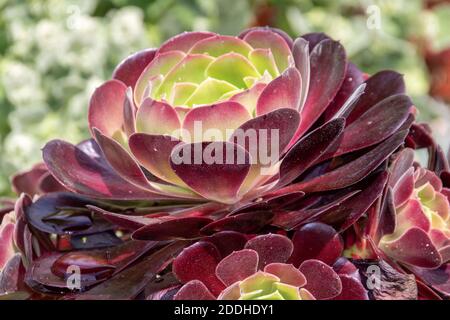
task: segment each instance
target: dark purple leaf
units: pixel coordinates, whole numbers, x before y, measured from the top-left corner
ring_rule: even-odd
[[[303,226],[295,232],[292,238],[294,249],[292,255],[288,261],[298,268],[304,261],[311,259],[319,260],[329,265],[333,265],[341,255],[344,247],[341,237],[331,226],[320,223],[310,223]]]

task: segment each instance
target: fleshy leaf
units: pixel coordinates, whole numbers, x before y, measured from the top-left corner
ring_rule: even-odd
[[[153,135],[138,133],[131,136],[129,140],[129,144],[131,151],[139,162],[144,167],[157,177],[165,181],[181,186],[185,186],[184,182],[175,174],[170,165],[170,156],[174,147],[182,142],[173,137],[160,135]]]
[[[280,278],[280,282],[296,287],[302,287],[307,283],[305,276],[296,268],[292,264],[276,263],[272,263],[265,266],[264,271],[265,272],[272,274]]]
[[[244,81],[244,77],[254,77],[259,78],[259,74],[255,68],[247,58],[239,54],[235,53],[228,53],[215,59],[208,67],[205,72],[207,76],[226,81],[239,88],[246,88],[247,86]]]
[[[121,82],[117,80],[109,80],[96,89],[93,94],[90,101],[88,119],[90,128],[97,128],[104,134],[110,137],[115,136],[117,132],[121,132],[124,121],[123,114],[123,106],[126,95],[127,87]]]
[[[186,248],[177,256],[173,262],[172,269],[177,278],[184,283],[194,280],[198,280],[205,284],[208,289],[216,296],[225,288],[224,284],[216,277],[215,270],[220,260],[220,253],[214,245],[208,242],[200,241]]]
[[[173,300],[216,300],[214,296],[202,282],[198,280],[191,280],[184,285],[174,296]]]
[[[156,49],[146,49],[135,53],[124,59],[115,69],[113,73],[113,78],[121,81],[127,86],[134,87],[137,80],[146,66],[152,61],[155,55]]]
[[[183,124],[183,136],[183,140],[187,142],[218,141],[226,141],[233,132],[240,126],[247,121],[251,119],[251,117],[246,108],[237,102],[225,101],[213,105],[197,107],[189,111],[186,115]]]
[[[346,57],[345,50],[339,42],[328,40],[323,40],[313,50],[310,55],[311,75],[309,86],[308,96],[302,111],[302,122],[298,134],[300,136],[309,129],[325,110],[338,91],[344,79],[346,71]]]
[[[230,36],[216,35],[199,41],[191,48],[189,53],[194,54],[207,54],[214,57],[218,57],[222,55],[226,54],[230,52],[234,52],[247,57],[252,48],[249,44],[242,40],[236,37]]]
[[[262,92],[258,100],[256,108],[256,115],[263,115],[280,108],[290,108],[298,110],[300,102],[300,98],[302,84],[300,74],[296,68],[291,67],[286,70],[278,77],[269,83]]]
[[[172,168],[179,177],[192,189],[199,194],[208,199],[223,203],[231,203],[235,202],[238,191],[249,170],[249,155],[242,147],[226,142],[216,142],[206,143],[188,144],[175,147],[170,158]],[[234,161],[226,163],[230,159]]]
[[[319,260],[331,266],[341,255],[344,247],[343,242],[340,236],[331,226],[321,223],[310,223],[303,226],[295,232],[292,238],[294,249],[289,261],[297,267],[301,265],[305,261],[311,259]]]
[[[45,145],[43,149],[43,158],[49,170],[58,181],[68,189],[74,192],[95,197],[103,198],[126,199],[149,199],[160,197],[155,194],[135,186],[127,181],[117,174],[113,168],[107,163],[97,145],[91,142],[90,153],[87,153],[79,147],[60,140],[53,140]]]
[[[150,80],[154,77],[160,75],[164,75],[168,73],[173,67],[185,57],[184,53],[180,51],[169,51],[164,53],[158,54],[155,58],[145,69],[139,77],[137,81],[136,86],[134,89],[134,99],[139,107],[143,100],[148,97],[144,96],[145,91]]]
[[[274,214],[269,211],[252,211],[254,212],[243,213],[231,216],[226,217],[215,221],[204,227],[201,231],[202,233],[207,234],[223,231],[234,231],[244,233],[251,233],[259,231],[263,227],[267,225],[272,219]]]
[[[307,260],[300,265],[299,269],[305,276],[307,280],[307,284],[304,288],[310,292],[316,299],[320,300],[324,300],[333,298],[339,295],[342,291],[342,285],[341,281],[339,277],[333,270],[333,269],[324,263],[318,260]]]
[[[143,102],[136,114],[136,128],[138,132],[156,135],[169,135],[177,137],[177,133],[181,127],[180,120],[177,113],[172,106],[166,103],[157,101],[147,98]]]
[[[216,274],[219,279],[227,286],[229,286],[236,282],[243,280],[248,277],[257,272],[258,262],[258,254],[256,251],[248,249],[244,249],[239,251],[236,251],[227,256],[219,262],[216,268]]]
[[[185,52],[188,52],[194,44],[204,39],[216,36],[216,34],[209,32],[205,32],[186,32],[175,36],[169,39],[162,44],[158,50],[158,54],[169,51],[178,50]]]
[[[138,240],[148,240],[159,241],[179,239],[188,239],[200,237],[200,229],[211,222],[212,220],[206,217],[182,217],[180,218],[170,218],[160,221],[156,221],[150,224],[144,226],[135,231],[132,235],[132,238]]]
[[[283,263],[287,261],[291,255],[293,251],[293,245],[290,239],[284,236],[276,234],[267,234],[255,237],[248,241],[245,248],[254,250],[258,253],[259,259],[259,264],[258,269],[262,271],[266,265],[273,263]]]
[[[266,29],[255,29],[247,33],[242,39],[247,42],[254,48],[267,48],[271,50],[280,72],[284,71],[288,67],[289,61],[289,57],[291,56],[291,52],[290,48],[283,37],[276,33],[270,30]]]

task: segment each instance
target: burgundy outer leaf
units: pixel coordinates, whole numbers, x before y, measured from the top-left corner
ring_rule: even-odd
[[[354,224],[369,208],[381,195],[386,184],[388,175],[383,171],[370,180],[370,184],[366,187],[358,194],[351,198],[346,200],[338,206],[326,212],[321,215],[321,221],[328,224],[335,226],[340,233]]]
[[[214,296],[202,282],[198,280],[192,280],[185,284],[174,296],[173,300],[217,300]]]
[[[212,222],[212,219],[204,217],[182,217],[180,218],[169,218],[166,220],[155,222],[144,226],[135,231],[132,235],[132,238],[138,240],[149,240],[158,241],[178,239],[191,239],[200,237],[200,230],[206,225]]]
[[[347,100],[352,94],[364,81],[364,75],[352,62],[348,62],[345,78],[338,92],[333,100],[327,108],[324,113],[324,121],[327,121],[333,117],[341,108],[345,104]]]
[[[310,56],[311,70],[311,75],[308,96],[301,114],[302,120],[297,136],[300,136],[308,130],[326,109],[329,104],[333,99],[338,91],[345,77],[346,69],[346,54],[344,49],[340,43],[332,40],[323,40],[312,51]]]
[[[186,283],[192,280],[198,280],[204,283],[209,290],[216,296],[225,288],[224,284],[217,278],[215,271],[217,266],[221,259],[218,249],[212,243],[200,241],[186,248],[177,256],[172,265],[172,270],[177,278],[183,283]]]
[[[66,280],[55,275],[51,271],[51,267],[56,260],[62,255],[58,253],[53,253],[49,254],[46,254],[33,261],[27,270],[25,276],[25,283],[31,288],[36,291],[44,293],[65,293],[69,291]],[[90,277],[80,277],[80,287],[83,289],[97,283],[97,279]]]
[[[226,257],[234,251],[238,251],[244,248],[247,241],[247,237],[243,234],[238,232],[232,231],[225,231],[219,232],[211,236],[201,239],[204,241],[210,242],[215,245],[221,254],[222,258]]]
[[[394,71],[386,70],[377,73],[366,80],[366,93],[359,100],[346,120],[348,125],[358,119],[364,113],[377,103],[392,95],[404,93],[405,91],[405,84],[402,75]]]
[[[45,145],[43,149],[43,159],[52,175],[64,186],[69,190],[81,194],[99,198],[122,199],[150,199],[161,198],[161,196],[137,187],[127,181],[117,174],[113,168],[106,162],[97,145],[87,153],[79,147],[60,140],[53,140]]]
[[[271,159],[272,153],[271,147],[272,143],[271,138],[272,136],[270,131],[274,129],[278,130],[278,138],[277,145],[280,156],[291,140],[300,122],[300,117],[297,111],[287,108],[280,108],[269,113],[254,118],[241,125],[228,140],[235,143],[246,149],[253,158],[258,155],[259,150],[258,146],[266,144],[267,148],[267,156]],[[254,130],[256,133],[257,137],[256,146],[249,144],[254,142],[248,139],[245,139],[245,134]],[[267,131],[267,141],[260,141],[261,137],[259,133],[263,130]],[[243,144],[238,142],[243,141]]]
[[[68,190],[58,182],[51,174],[51,173],[48,172],[45,174],[39,179],[38,186],[40,193],[44,194],[54,192],[63,192]]]
[[[402,144],[407,134],[407,131],[401,131],[393,135],[381,144],[364,154],[360,157],[334,170],[307,181],[294,184],[274,192],[274,194],[278,194],[295,191],[314,192],[329,190],[333,190],[343,188],[353,184],[361,180],[377,167],[393,152]]]
[[[34,166],[29,170],[17,173],[11,177],[11,181],[12,187],[14,192],[18,195],[25,193],[32,197],[35,195],[40,194],[39,186],[39,182],[42,177],[43,176],[48,173],[48,171],[44,164],[41,163]]]
[[[305,261],[311,259],[319,260],[329,265],[333,265],[341,255],[344,247],[343,242],[340,236],[331,226],[321,223],[311,223],[303,226],[295,232],[292,238],[294,249],[292,254],[288,262],[298,267]]]
[[[414,161],[414,149],[406,148],[401,151],[393,156],[394,159],[391,165],[390,171],[389,186],[393,188],[408,169],[412,168]]]
[[[308,290],[317,300],[322,300],[331,299],[339,295],[342,291],[342,284],[339,276],[335,273],[333,269],[324,263],[318,260],[307,260],[300,265],[299,269],[305,276],[307,280],[307,284],[304,288]]]
[[[292,182],[310,167],[317,160],[326,152],[333,143],[339,140],[345,124],[345,120],[341,118],[338,118],[327,123],[318,128],[297,142],[289,151],[282,161],[280,168],[280,179],[277,185],[280,186],[284,186]]]
[[[78,300],[126,300],[135,298],[155,276],[159,272],[169,265],[173,259],[183,248],[190,243],[182,241],[178,241],[172,243],[153,253],[134,265],[115,275],[111,278],[104,282],[85,292],[69,297]]]
[[[332,198],[327,200],[324,205],[319,206],[312,208],[308,208],[297,210],[298,211],[277,212],[272,224],[280,227],[287,230],[291,230],[302,224],[306,223],[308,221],[314,221],[324,213],[334,208],[339,206],[342,202],[360,192],[360,190],[355,190],[346,193],[342,195],[340,194],[336,195]]]
[[[429,269],[414,267],[410,268],[413,273],[427,284],[437,291],[442,294],[446,297],[450,297],[450,264],[446,263],[436,269]]]
[[[382,141],[397,131],[408,116],[412,103],[409,97],[405,95],[401,94],[389,97],[383,100],[371,108],[357,119],[346,127],[338,149],[334,156],[350,152],[371,146]]]
[[[146,188],[150,188],[149,182],[145,176],[141,168],[125,149],[116,141],[104,135],[98,130],[95,127],[93,130],[95,138],[101,149],[106,159],[110,165],[115,171],[118,174],[127,181],[139,187]]]
[[[226,286],[230,286],[236,282],[241,281],[252,275],[257,272],[258,268],[259,257],[257,252],[253,250],[248,249],[244,249],[239,251],[236,251],[227,256],[219,262],[217,266],[215,271],[217,276]]]
[[[70,266],[78,266],[82,275],[91,275],[96,278],[106,276],[110,276],[119,272],[150,250],[156,246],[157,242],[151,242],[135,241],[131,240],[119,245],[110,248],[102,249],[88,250],[72,251],[61,256],[55,261],[51,267],[52,273],[62,278],[66,278],[71,275],[66,273]]]
[[[156,49],[145,49],[129,56],[122,61],[115,69],[113,73],[113,78],[122,81],[126,86],[130,86],[134,88],[134,86],[139,77],[145,68],[153,59],[156,53]]]
[[[125,100],[127,87],[121,82],[117,80],[109,80],[97,88],[92,95],[89,103],[88,118],[89,127],[91,130],[95,127],[107,136],[112,137],[117,131],[121,131],[124,122],[123,113],[123,105]]]
[[[196,192],[206,198],[212,200],[219,202],[235,202],[238,191],[248,172],[250,167],[250,161],[248,152],[240,146],[226,142],[204,142],[199,143],[180,145],[174,148],[170,157],[171,167],[180,178],[191,188]],[[211,164],[205,162],[205,157],[203,156],[207,149],[213,150],[222,150],[221,164],[215,162]],[[188,157],[189,163],[182,162],[178,164],[173,160],[182,153],[184,157]],[[227,164],[228,155],[231,151],[234,160],[232,164]],[[198,165],[194,157],[198,158],[198,148],[202,152],[200,162]],[[242,163],[235,163],[238,161],[242,161]],[[184,155],[186,151],[188,156]]]
[[[14,292],[25,289],[24,281],[25,269],[22,263],[22,258],[20,253],[16,253],[16,254],[12,256],[4,266],[0,273],[0,295],[10,292]]]
[[[87,205],[86,207],[96,213],[101,215],[101,216],[115,225],[126,230],[130,230],[133,231],[153,222],[158,221],[158,219],[141,216],[130,215],[122,214],[111,212],[95,206]]]
[[[327,35],[324,33],[320,32],[313,32],[315,33],[310,33],[302,35],[302,39],[303,38],[309,42],[310,52],[314,51],[313,50],[321,41],[326,40],[331,40],[331,38]]]
[[[274,215],[274,213],[270,211],[252,211],[254,212],[249,212],[226,217],[215,221],[209,224],[202,228],[201,233],[206,234],[211,234],[216,232],[225,231],[234,231],[244,233],[253,233],[258,231],[262,228],[270,223]]]
[[[25,251],[25,228],[27,227],[27,223],[25,214],[25,210],[32,204],[32,200],[27,194],[22,194],[16,202],[14,208],[16,223],[15,221],[14,234],[14,243],[23,254]],[[32,257],[24,257],[27,259],[32,259]]]
[[[124,127],[124,131],[128,137],[135,133],[136,131],[136,124],[135,122],[137,109],[135,103],[133,99],[133,93],[130,87],[128,87],[126,91],[126,94],[124,102],[123,111]]]
[[[247,249],[252,249],[258,253],[259,259],[258,269],[263,270],[265,266],[271,263],[283,263],[287,261],[291,255],[293,251],[293,244],[290,239],[285,236],[276,234],[267,234],[263,235],[260,235],[248,241],[245,247]]]
[[[386,189],[386,193],[383,199],[382,205],[380,211],[379,220],[377,224],[376,235],[375,241],[377,241],[385,235],[391,234],[395,231],[396,225],[396,210],[394,204],[392,189],[390,187]]]
[[[342,292],[336,297],[332,300],[369,300],[368,293],[367,291],[361,283],[361,281],[354,277],[349,275],[339,275],[342,285]]]
[[[95,201],[82,196],[70,193],[53,193],[41,197],[29,206],[25,207],[25,213],[27,222],[33,227],[45,233],[62,235],[67,234],[89,234],[106,231],[112,228],[111,224],[102,219],[91,218],[85,209],[85,205],[92,205],[97,206],[100,204]]]

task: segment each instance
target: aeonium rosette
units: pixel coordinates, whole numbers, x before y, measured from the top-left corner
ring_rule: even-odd
[[[450,259],[450,209],[448,197],[449,193],[448,189],[444,188],[441,179],[433,172],[427,169],[413,166],[414,154],[413,149],[404,149],[396,158],[391,166],[391,177],[389,182],[392,192],[393,207],[395,211],[394,221],[390,223],[385,222],[384,228],[387,224],[391,230],[380,239],[379,246],[388,256],[400,262],[413,266],[428,268],[437,268]]]
[[[366,75],[347,62],[344,49],[339,43],[322,34],[310,34],[292,41],[283,31],[267,28],[254,28],[244,32],[238,37],[219,35],[207,32],[184,33],[167,41],[157,50],[145,50],[126,59],[115,69],[114,78],[97,89],[92,97],[89,110],[89,123],[95,141],[74,146],[62,141],[51,141],[44,149],[44,160],[49,170],[65,188],[78,193],[99,198],[122,199],[180,199],[204,202],[208,201],[230,205],[248,202],[264,194],[275,196],[296,192],[332,190],[345,187],[362,179],[400,145],[413,118],[410,111],[411,101],[405,95],[401,76],[393,72],[382,72],[364,82]],[[311,167],[328,159],[377,145],[376,158],[368,156],[357,164],[366,169],[336,184],[336,175],[349,173],[335,173],[292,186],[287,186]],[[364,88],[377,91],[383,80],[392,86],[363,99]],[[367,132],[363,136],[359,132],[362,125]]]
[[[330,241],[326,249],[313,246],[313,239],[309,239],[305,242],[298,240],[307,236],[306,231],[302,230],[297,231],[294,241],[283,235],[275,234],[269,234],[259,235],[248,240],[243,234],[232,232],[222,232],[198,242],[184,249],[173,262],[172,270],[178,280],[184,284],[176,293],[173,298],[177,300],[200,300],[204,299],[233,300],[289,300],[368,299],[367,291],[363,286],[357,270],[349,261],[337,261],[342,251],[342,246],[340,237],[330,226],[312,224],[311,227],[323,228],[332,234]],[[234,243],[222,243],[218,241],[235,239]],[[320,237],[327,237],[324,233]]]

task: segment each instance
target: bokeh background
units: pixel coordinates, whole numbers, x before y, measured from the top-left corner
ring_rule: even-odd
[[[395,69],[404,74],[409,92],[420,111],[419,119],[430,122],[436,136],[446,150],[450,141],[450,21],[450,1],[446,0],[271,0],[36,0],[0,0],[0,195],[10,195],[9,176],[14,172],[28,168],[41,159],[41,147],[50,139],[61,138],[75,143],[88,137],[86,116],[89,98],[96,86],[109,77],[115,65],[127,55],[143,48],[157,46],[169,37],[186,30],[210,30],[225,34],[237,34],[247,26],[268,25],[282,28],[294,37],[308,32],[323,31],[343,43],[351,60],[369,74],[384,69]]]

